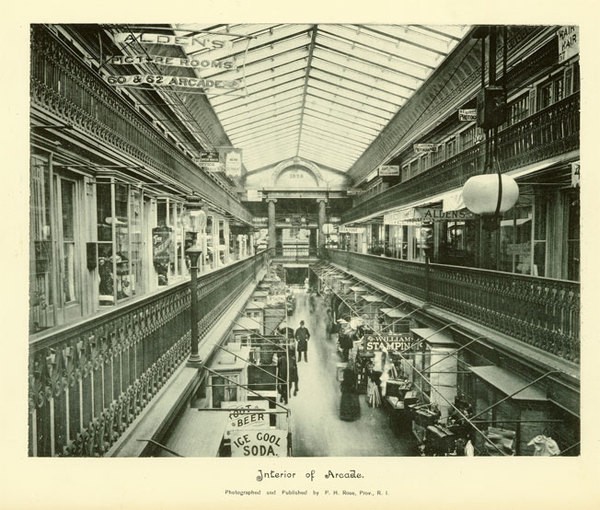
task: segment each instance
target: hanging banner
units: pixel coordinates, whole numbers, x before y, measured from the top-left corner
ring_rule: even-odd
[[[558,41],[558,64],[562,63],[579,54],[579,26],[563,26],[557,31]]]
[[[241,178],[242,172],[242,156],[241,149],[231,148],[222,150],[222,154],[224,154],[225,170],[225,174],[229,177],[235,179]]]
[[[220,80],[206,79],[191,77],[172,76],[153,74],[137,74],[135,75],[110,75],[104,78],[108,84],[115,86],[146,86],[150,85],[156,87],[175,87],[208,90],[216,89],[231,90],[235,90],[242,87],[242,82],[239,80]]]
[[[252,430],[241,432],[232,432],[231,437],[231,457],[287,457],[287,432],[282,430],[272,429],[253,431]]]
[[[223,38],[216,37],[212,34],[198,34],[191,36],[177,36],[169,34],[140,32],[142,33],[133,33],[127,32],[125,33],[119,33],[114,35],[115,42],[119,44],[130,45],[137,43],[163,45],[175,45],[193,48],[195,50],[216,50],[232,47],[232,41],[231,37]]]
[[[138,55],[119,55],[109,56],[104,58],[104,64],[113,65],[123,65],[150,64],[199,69],[236,70],[237,66],[234,60],[204,59],[191,57],[187,58],[155,55],[140,54]]]

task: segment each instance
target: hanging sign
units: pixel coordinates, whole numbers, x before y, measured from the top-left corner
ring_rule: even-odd
[[[109,56],[104,58],[104,64],[115,65],[123,65],[150,64],[199,69],[233,70],[238,69],[234,60],[212,59],[203,59],[191,57],[188,58],[180,57],[140,54],[138,55],[119,55]]]
[[[444,211],[438,208],[417,208],[416,213],[422,222],[441,221],[462,221],[475,219],[475,214],[465,208],[460,210]]]
[[[399,176],[400,174],[400,167],[397,165],[383,165],[379,167],[378,171],[378,175],[381,176]]]
[[[423,143],[421,144],[413,144],[413,149],[415,153],[420,153],[437,152],[438,148],[438,144],[430,143]]]
[[[420,341],[415,342],[413,338],[409,335],[395,334],[386,334],[382,335],[366,334],[364,340],[365,349],[369,351],[378,350],[386,350],[405,351],[420,344],[422,342]]]
[[[365,228],[355,227],[350,227],[340,226],[338,232],[339,233],[358,234],[362,234],[365,232]]]
[[[475,109],[459,109],[458,112],[459,121],[476,121],[477,119],[477,110]]]
[[[239,80],[217,80],[192,77],[173,76],[154,74],[137,74],[135,75],[110,75],[104,78],[108,84],[115,86],[146,86],[150,85],[156,87],[176,87],[194,89],[219,89],[234,90],[242,87],[242,82]]]
[[[224,151],[225,155],[225,174],[229,177],[236,179],[240,178],[242,174],[242,158],[241,149],[235,149],[231,148]]]
[[[219,162],[220,160],[220,156],[218,151],[210,151],[208,152],[204,152],[200,153],[197,159],[200,162]]]
[[[261,202],[263,198],[263,194],[262,191],[257,190],[253,189],[248,189],[247,192],[247,201],[254,202]]]
[[[579,26],[563,26],[557,31],[558,41],[558,64],[562,63],[579,54]]]
[[[272,429],[264,429],[262,430],[250,430],[241,432],[239,431],[231,433],[231,457],[287,457],[287,432],[282,430]]]
[[[232,47],[232,38],[226,38],[224,39],[216,37],[212,34],[198,34],[191,36],[177,36],[169,34],[153,33],[142,32],[140,33],[119,33],[114,35],[115,42],[126,45],[130,45],[138,43],[162,45],[175,45],[188,47],[200,50],[216,50]]]
[[[262,429],[269,426],[269,413],[259,413],[254,411],[269,410],[269,404],[267,400],[254,400],[252,401],[225,401],[221,403],[221,408],[232,409],[227,418],[229,419],[226,430],[226,437],[229,437],[231,433],[242,429],[246,430],[253,429]]]

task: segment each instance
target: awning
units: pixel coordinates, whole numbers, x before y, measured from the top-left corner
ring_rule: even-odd
[[[495,366],[482,366],[478,367],[469,367],[471,371],[483,380],[495,387],[506,395],[513,395],[511,398],[515,400],[546,401],[548,400],[546,393],[533,386],[528,386],[530,382],[515,374],[505,369]]]
[[[216,457],[218,453],[226,427],[229,413],[222,411],[205,410],[191,408],[186,410],[171,433],[165,446],[185,457]],[[170,456],[172,455],[162,451],[160,456]]]
[[[445,333],[444,331],[436,332],[436,330],[429,328],[412,328],[410,331],[422,339],[426,339],[426,342],[430,344],[443,345],[448,345],[455,344],[453,338]]]

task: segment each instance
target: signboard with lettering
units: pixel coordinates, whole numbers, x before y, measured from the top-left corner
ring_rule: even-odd
[[[240,149],[231,149],[225,152],[225,172],[227,176],[236,179],[241,177],[242,171],[242,155]]]
[[[558,41],[558,64],[562,63],[579,54],[579,26],[563,26],[557,31]]]
[[[385,334],[381,335],[377,334],[366,334],[363,343],[367,351],[383,350],[406,351],[421,344],[421,340],[415,341],[410,335],[402,334]]]
[[[267,400],[256,400],[254,401],[225,401],[220,403],[222,408],[231,409],[225,435],[229,437],[231,433],[242,429],[246,430],[251,429],[261,429],[269,426],[269,417],[268,413],[258,413],[253,411],[262,410],[269,410],[269,404]]]
[[[208,152],[204,152],[200,153],[197,159],[201,162],[219,162],[220,160],[220,156],[218,151],[206,151]]]
[[[400,174],[400,167],[397,165],[383,165],[379,167],[378,174],[380,176],[399,176]]]
[[[362,234],[365,232],[365,228],[357,227],[350,227],[340,226],[338,232],[339,233],[358,234]]]
[[[108,75],[105,79],[109,85],[118,86],[137,86],[146,87],[150,86],[159,87],[174,87],[192,89],[210,90],[215,89],[233,90],[241,88],[243,84],[240,80],[218,80],[190,77],[154,74],[137,74],[133,75]]]
[[[383,221],[385,225],[402,225],[418,223],[422,220],[417,214],[416,209],[412,208],[390,212],[384,215]]]
[[[216,50],[232,47],[232,37],[223,38],[215,37],[214,35],[205,33],[191,36],[178,36],[170,34],[141,32],[142,33],[123,32],[114,35],[114,41],[120,44],[130,45],[138,43],[157,45],[173,45],[194,47],[198,50]]]
[[[477,110],[475,109],[459,109],[458,112],[459,121],[476,121],[477,119]]]
[[[260,430],[237,431],[231,433],[231,457],[287,457],[287,432],[283,430],[271,429],[262,429]]]
[[[413,144],[413,149],[415,153],[437,152],[438,148],[438,144],[430,143],[423,143],[419,144]]]
[[[417,214],[423,222],[438,221],[462,221],[475,219],[475,214],[467,209],[463,209],[450,211],[443,211],[442,209],[432,208],[416,208]]]
[[[187,67],[201,70],[210,69],[224,70],[228,71],[238,69],[234,60],[203,59],[191,57],[187,58],[171,56],[166,56],[143,54],[137,55],[119,55],[109,56],[104,58],[104,63],[113,65],[155,64],[176,67]]]
[[[248,189],[247,192],[247,201],[256,202],[261,202],[263,198],[263,194],[262,191],[257,190],[253,189]]]

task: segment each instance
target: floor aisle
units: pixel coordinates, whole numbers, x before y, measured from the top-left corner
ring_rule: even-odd
[[[336,338],[327,339],[325,333],[325,311],[319,298],[314,313],[309,311],[307,294],[302,290],[297,292],[297,303],[295,312],[288,320],[288,325],[295,330],[299,325],[300,320],[304,320],[311,335],[308,345],[308,364],[303,361],[298,363],[300,391],[297,396],[290,399],[293,457],[328,456],[405,456],[413,454],[413,442],[409,432],[399,437],[390,427],[386,413],[380,408],[371,408],[366,404],[364,395],[360,395],[361,418],[353,423],[340,420],[338,414],[340,399],[339,384],[336,380],[336,365],[340,360],[336,352]]]

